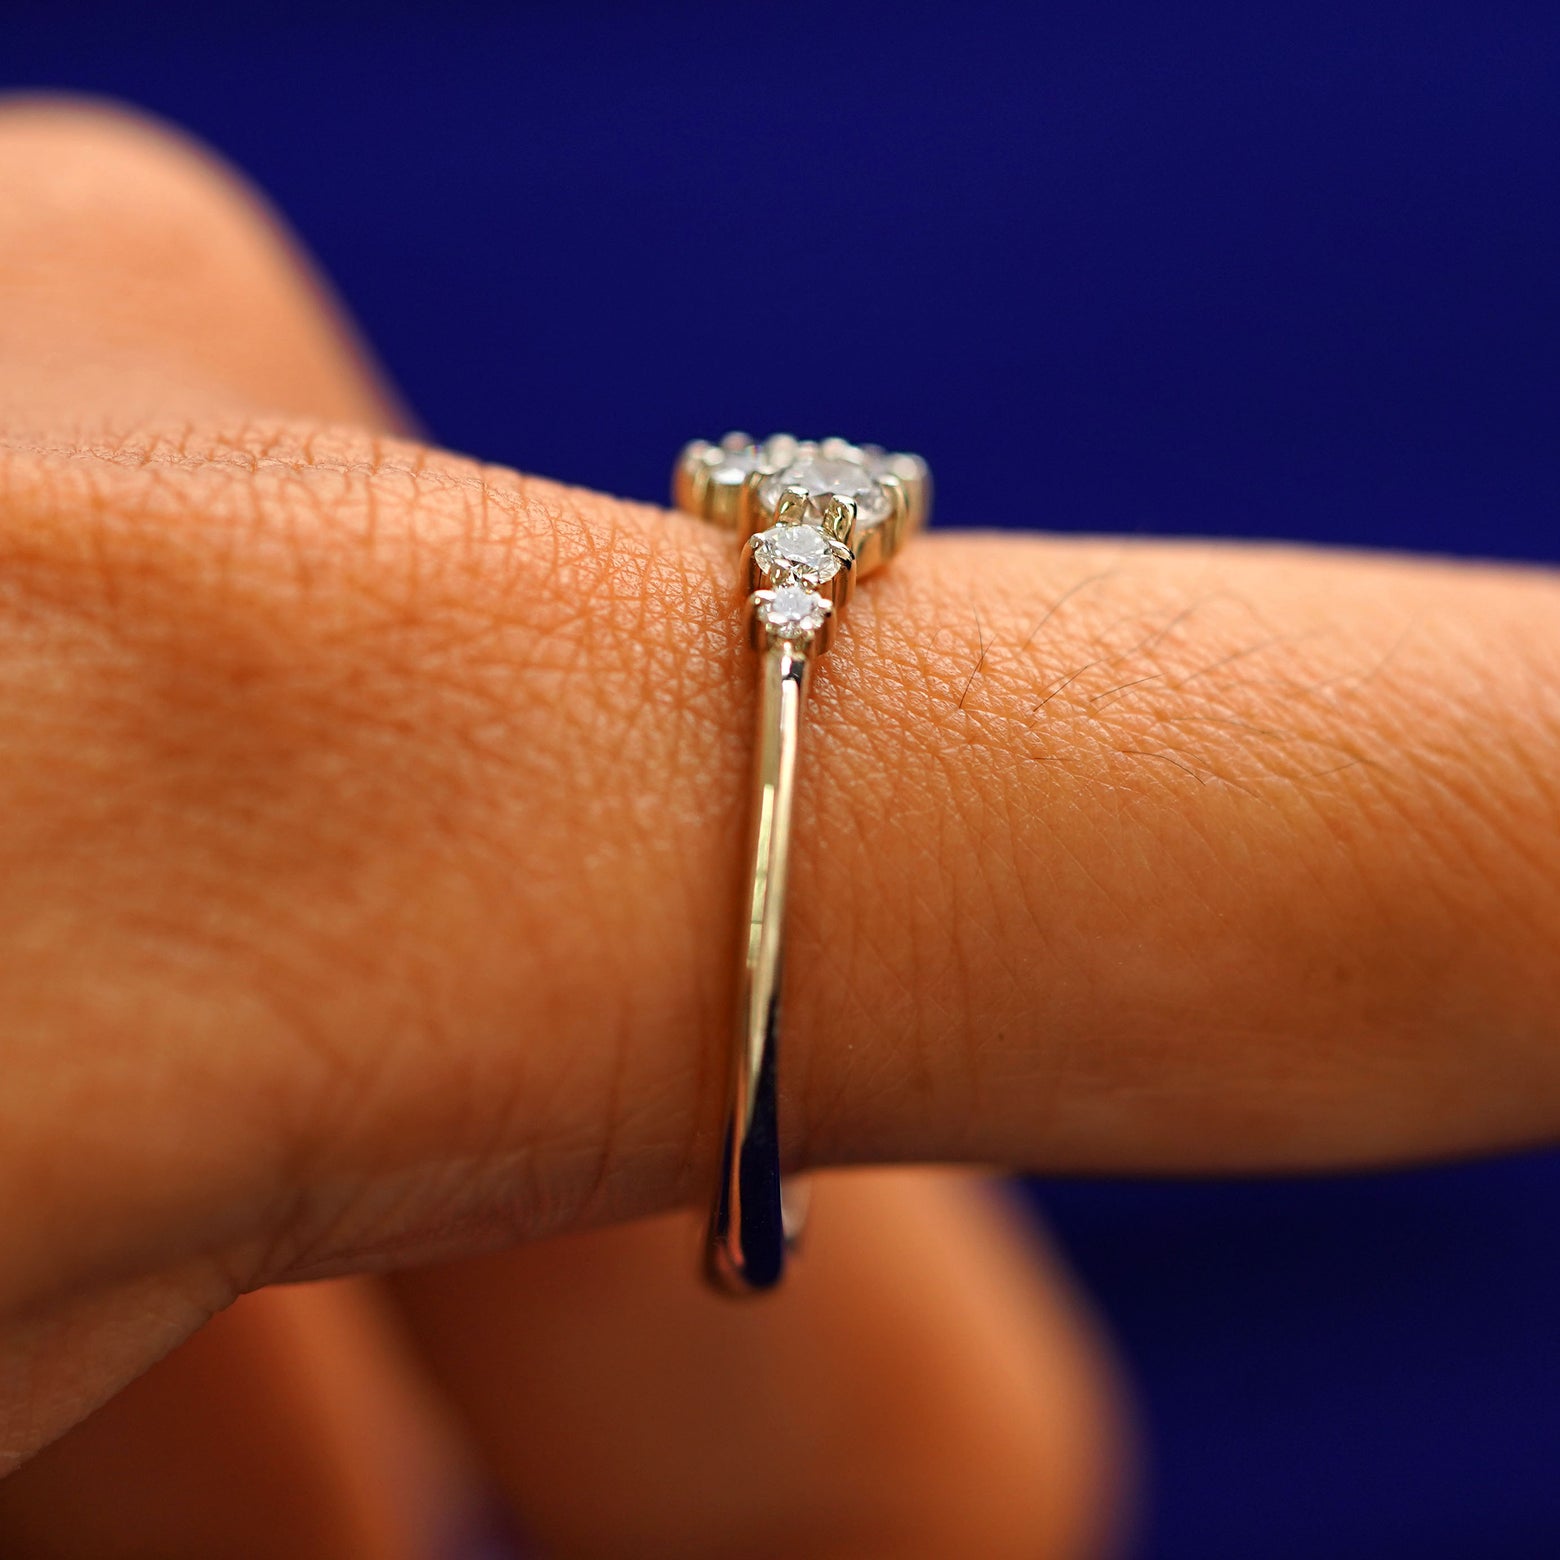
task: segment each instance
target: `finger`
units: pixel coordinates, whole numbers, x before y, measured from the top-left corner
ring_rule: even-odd
[[[363,1280],[270,1290],[240,1302],[0,1486],[0,1554],[65,1560],[129,1560],[133,1557],[320,1560],[415,1560],[441,1551],[465,1492],[433,1403],[409,1361],[378,1294]]]
[[[506,1255],[402,1274],[394,1282],[416,1338],[543,1551],[574,1556],[916,1556],[1051,1557],[1097,1555],[1119,1473],[1119,1412],[1100,1343],[1061,1273],[1014,1226],[989,1187],[922,1170],[822,1177],[806,1255],[782,1304],[737,1306],[691,1283],[698,1232],[685,1214],[534,1244]]]
[[[119,461],[62,447],[11,462],[7,574],[29,613],[44,614],[75,687],[40,706],[34,677],[4,690],[14,729],[11,935],[38,953],[7,976],[9,1008],[71,1065],[40,1070],[17,1102],[24,1121],[55,1121],[79,1068],[108,1069],[132,1104],[56,1182],[54,1228],[113,1241],[153,1220],[218,1238],[285,1213],[294,1268],[560,1227],[699,1195],[710,1172],[750,714],[724,545],[691,523],[399,447],[273,430],[258,470],[150,432]],[[856,606],[847,645],[819,679],[798,843],[786,1111],[791,1161],[948,1156],[1060,1166],[1205,1167],[1359,1162],[1529,1140],[1553,1131],[1560,1099],[1554,794],[1557,589],[1546,577],[1299,553],[949,538],[912,549]],[[153,1014],[164,1066],[122,1076],[127,1002]],[[144,1125],[172,1111],[190,1130],[148,1146]],[[145,1199],[104,1224],[104,1184]],[[91,796],[109,774],[133,805],[105,811]]]
[[[46,1185],[45,1196],[6,1199],[13,1295],[213,1250],[239,1282],[458,1250],[701,1197],[712,1169],[751,712],[727,542],[690,522],[353,432],[248,419],[240,425],[124,427],[112,440],[24,440],[3,465],[7,626],[0,851],[9,878],[3,996],[15,1027],[5,1138],[16,1184]],[[1548,576],[1278,550],[953,537],[916,544],[861,596],[813,701],[798,853],[784,1116],[789,1162],[957,1156],[1072,1167],[1300,1166],[1467,1150],[1547,1136],[1559,1117],[1556,631],[1560,594]]]
[[[134,113],[89,102],[37,97],[0,102],[0,424],[12,449],[25,449],[65,431],[91,445],[152,412],[173,424],[216,416],[241,420],[266,410],[379,424],[400,420],[320,283],[288,242],[261,201],[196,145]],[[105,1283],[65,1284],[37,1307],[0,1313],[0,1370],[10,1384],[0,1399],[0,1469],[87,1410],[232,1298],[234,1285],[224,1262],[190,1252],[167,1263],[134,1264]],[[42,1176],[80,1151],[90,1160],[91,1110],[72,1103],[38,1166]],[[47,675],[17,615],[5,615],[5,651],[21,684]],[[8,1079],[19,1076],[25,1050],[13,1042],[0,1049]],[[28,1132],[51,1130],[18,1101]],[[67,526],[90,523],[89,507],[64,519]],[[114,778],[105,776],[97,794],[112,795]],[[25,936],[7,955],[24,956]],[[135,1046],[131,1066],[149,1061]]]

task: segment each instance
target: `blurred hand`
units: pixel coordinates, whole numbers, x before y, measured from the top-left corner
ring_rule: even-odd
[[[1106,1353],[1064,1279],[968,1173],[873,1170],[824,1178],[806,1259],[781,1297],[742,1308],[696,1284],[697,1218],[712,1177],[751,708],[729,541],[689,519],[524,477],[392,436],[400,422],[310,276],[248,193],[198,152],[157,130],[98,110],[21,103],[0,116],[0,1264],[0,1492],[0,1554],[378,1557],[433,1554],[477,1460],[546,1549],[565,1556],[1081,1556],[1099,1552],[1119,1498],[1124,1432]],[[1280,549],[951,535],[922,540],[856,599],[845,641],[817,679],[802,802],[783,1118],[792,1168],[944,1161],[1061,1170],[1301,1169],[1461,1154],[1552,1137],[1560,1117],[1560,587],[1538,573]],[[288,1280],[394,1272],[397,1276],[278,1290]]]

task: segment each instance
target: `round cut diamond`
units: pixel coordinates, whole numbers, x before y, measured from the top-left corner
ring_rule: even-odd
[[[758,490],[759,503],[767,512],[774,513],[783,493],[791,488],[801,488],[814,500],[830,495],[853,499],[856,503],[858,520],[863,525],[877,524],[889,515],[891,506],[887,494],[863,460],[852,456],[824,456],[817,450],[805,449],[793,463],[764,479]]]
[[[740,448],[717,448],[707,457],[709,481],[725,486],[739,486],[759,463],[759,452],[751,446]]]
[[[844,560],[831,548],[824,532],[818,527],[800,524],[780,524],[760,533],[754,538],[754,557],[765,576],[817,587],[835,576],[843,566]]]
[[[793,584],[779,588],[758,602],[757,611],[759,618],[780,637],[786,639],[802,638],[821,628],[830,610],[826,600]]]

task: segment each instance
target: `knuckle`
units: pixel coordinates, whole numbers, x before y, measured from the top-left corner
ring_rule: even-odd
[[[213,219],[254,216],[243,179],[179,130],[127,105],[82,97],[22,96],[0,105],[0,163],[5,169],[5,201],[0,203],[0,224],[29,234],[28,251],[41,267],[64,246],[101,250],[106,230],[127,273],[166,266],[170,257],[207,252],[214,240]]]
[[[381,423],[393,415],[365,366],[349,349],[331,314],[328,295],[266,201],[241,173],[184,134],[130,108],[84,99],[27,96],[0,107],[0,274],[8,304],[0,323],[0,354],[14,370],[0,400],[12,428],[123,427],[139,406],[170,410],[232,406],[304,408],[325,417]]]

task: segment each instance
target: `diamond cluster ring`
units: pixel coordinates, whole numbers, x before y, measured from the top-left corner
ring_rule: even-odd
[[[785,901],[801,711],[812,665],[832,645],[839,618],[859,578],[884,564],[928,515],[931,487],[923,460],[833,438],[812,443],[777,434],[760,443],[736,432],[713,444],[695,440],[682,451],[673,480],[677,508],[731,530],[743,547],[747,626],[760,668],[749,873],[742,908],[738,1002],[720,1170],[708,1232],[705,1267],[714,1284],[735,1294],[769,1289],[778,1283],[806,1212],[797,1187],[782,1189],[777,1124],[777,1075]]]

